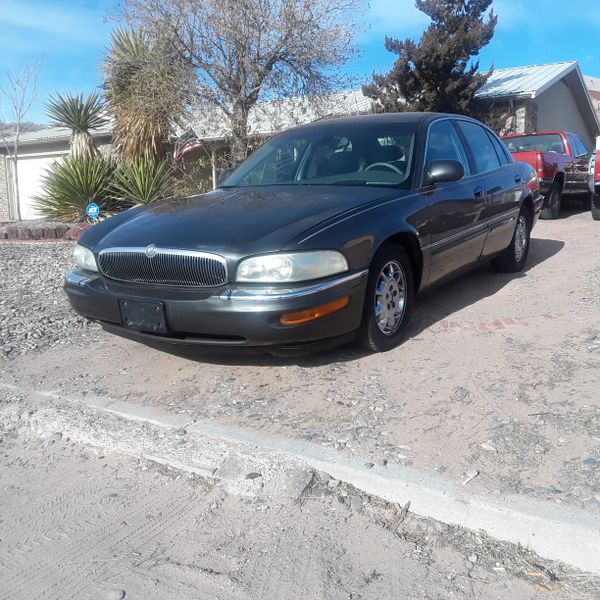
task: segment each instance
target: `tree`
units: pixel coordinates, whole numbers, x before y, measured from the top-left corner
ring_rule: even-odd
[[[41,63],[40,59],[25,67],[22,71],[16,73],[6,72],[6,85],[0,89],[0,99],[4,98],[9,107],[10,119],[14,125],[14,131],[10,140],[4,129],[0,129],[0,138],[5,148],[12,167],[14,214],[17,220],[21,221],[20,199],[18,169],[18,157],[20,137],[26,116],[37,97],[37,82]]]
[[[484,73],[479,73],[479,62],[474,59],[483,47],[489,43],[493,36],[497,18],[491,10],[492,0],[416,0],[416,7],[429,16],[432,22],[417,44],[411,39],[400,40],[385,37],[385,48],[399,57],[386,75],[374,74],[372,83],[363,87],[364,94],[375,100],[379,108],[384,111],[427,111],[457,113],[477,116],[478,111],[474,101],[475,92],[491,77],[492,69]]]
[[[162,38],[152,37],[140,30],[118,28],[112,33],[111,46],[103,64],[105,94],[111,114],[114,118],[114,142],[121,160],[131,165],[140,162],[157,161],[165,157],[167,143],[175,125],[183,115],[190,99],[190,88],[194,74],[169,43]]]
[[[252,107],[262,100],[283,97],[328,93],[342,84],[343,76],[336,74],[355,52],[353,38],[356,27],[350,16],[360,7],[360,0],[125,0],[125,14],[130,23],[147,31],[154,37],[166,39],[181,58],[196,73],[195,94],[198,103],[208,111],[217,109],[225,117],[231,142],[232,162],[238,162],[246,157],[249,144],[248,116]]]
[[[46,113],[54,125],[71,129],[70,156],[75,159],[90,159],[96,157],[98,152],[90,131],[99,128],[107,122],[105,115],[105,105],[99,93],[95,92],[84,99],[83,94],[75,96],[68,94],[64,97],[58,94],[46,103]]]

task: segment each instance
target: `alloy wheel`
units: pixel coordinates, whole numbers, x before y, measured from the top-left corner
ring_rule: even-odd
[[[375,300],[374,309],[376,322],[380,331],[387,336],[393,335],[398,329],[403,319],[406,306],[407,292],[407,287],[406,276],[402,267],[397,261],[391,260],[384,265],[379,274],[375,288]]]
[[[514,246],[515,258],[517,262],[521,261],[527,249],[528,241],[528,232],[527,221],[525,215],[521,214],[518,219],[515,234]]]

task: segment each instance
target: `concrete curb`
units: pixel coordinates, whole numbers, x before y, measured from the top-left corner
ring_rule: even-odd
[[[112,414],[133,422],[150,424],[159,428],[175,430],[183,428],[200,439],[220,445],[231,445],[237,457],[259,453],[262,461],[267,456],[285,470],[281,462],[288,462],[291,470],[303,464],[352,485],[363,492],[389,501],[403,504],[410,500],[412,513],[448,524],[458,525],[474,530],[483,530],[492,537],[524,546],[549,559],[561,561],[587,572],[600,575],[600,517],[582,510],[524,497],[515,496],[489,497],[471,494],[451,483],[442,481],[398,465],[367,466],[360,461],[346,457],[332,450],[305,441],[267,438],[244,430],[205,422],[190,423],[186,416],[170,414],[161,410],[106,398],[65,399],[54,393],[31,392],[38,397],[53,398],[86,407],[105,415]],[[194,466],[179,458],[162,456],[158,450],[142,455],[177,469],[196,471]],[[223,473],[229,472],[227,468],[220,467]],[[196,457],[201,458],[202,447]]]

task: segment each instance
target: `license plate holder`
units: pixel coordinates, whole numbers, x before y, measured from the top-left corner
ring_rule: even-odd
[[[144,302],[125,300],[119,300],[122,324],[125,328],[137,331],[160,334],[166,334],[168,331],[164,304],[161,302]]]

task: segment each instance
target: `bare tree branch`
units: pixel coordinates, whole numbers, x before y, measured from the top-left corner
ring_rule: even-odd
[[[12,167],[13,201],[13,212],[17,220],[21,220],[19,185],[17,164],[20,138],[23,123],[32,105],[37,100],[37,86],[39,73],[42,62],[42,57],[18,72],[5,71],[5,85],[0,88],[0,108],[3,108],[4,101],[8,104],[9,118],[15,125],[15,132],[10,142],[3,130],[0,130],[0,139],[7,152]]]
[[[322,95],[340,88],[349,81],[340,69],[356,52],[354,37],[356,30],[355,15],[364,4],[363,0],[125,0],[125,16],[129,22],[154,36],[169,40],[178,54],[194,69],[196,76],[195,94],[201,105],[222,110],[228,121],[234,162],[241,160],[247,155],[249,140],[248,117],[251,107],[262,101],[301,95]]]

